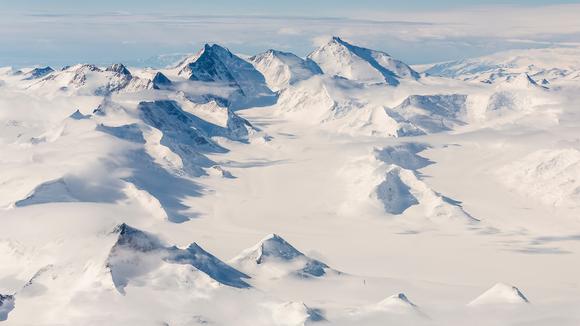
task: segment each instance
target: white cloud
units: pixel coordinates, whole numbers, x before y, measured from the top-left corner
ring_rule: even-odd
[[[472,56],[510,48],[537,47],[580,42],[580,25],[577,20],[580,5],[555,5],[542,7],[497,6],[456,10],[419,12],[404,12],[358,11],[341,18],[323,17],[225,16],[216,16],[153,14],[132,14],[126,13],[78,15],[10,15],[0,13],[0,39],[4,40],[0,53],[0,66],[17,60],[36,61],[53,59],[79,61],[109,60],[114,61],[139,56],[143,58],[162,53],[193,52],[204,42],[221,43],[239,52],[253,53],[270,48],[278,48],[304,55],[315,47],[325,42],[334,34],[361,44],[388,51],[414,63],[453,59],[459,56]],[[25,41],[32,39],[52,39],[51,47],[37,48]],[[123,47],[112,46],[123,43]]]
[[[278,34],[283,35],[299,35],[303,32],[299,29],[294,27],[283,27],[278,30]]]
[[[319,47],[329,42],[333,35],[327,34],[323,35],[318,35],[311,38],[311,42],[314,47]]]

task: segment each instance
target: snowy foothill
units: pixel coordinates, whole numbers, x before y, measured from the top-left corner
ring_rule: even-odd
[[[0,324],[21,326],[36,325],[214,325],[269,326],[340,325],[568,325],[579,325],[580,181],[580,68],[575,47],[517,50],[446,63],[412,66],[384,51],[374,50],[342,37],[330,37],[305,57],[273,48],[254,55],[242,55],[219,44],[206,44],[194,55],[170,55],[162,68],[144,68],[116,63],[107,65],[77,64],[61,67],[0,68]]]

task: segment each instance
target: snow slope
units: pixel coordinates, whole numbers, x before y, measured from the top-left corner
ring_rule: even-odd
[[[277,91],[285,88],[299,81],[307,79],[315,75],[322,74],[322,71],[315,62],[308,58],[303,59],[291,53],[283,52],[275,50],[269,50],[265,52],[251,57],[249,60],[255,67],[259,71],[263,74],[270,89]]]
[[[494,54],[486,56],[436,64],[431,66],[423,71],[429,75],[449,77],[468,81],[472,80],[490,83],[494,83],[524,73],[528,74],[537,80],[556,81],[562,79],[576,79],[580,70],[580,62],[578,58],[580,49],[573,47],[550,47],[542,49],[513,50]]]
[[[580,181],[577,177],[580,173],[580,150],[573,148],[563,148],[561,149],[545,149],[536,151],[498,170],[498,177],[506,186],[534,199],[538,200],[547,205],[560,206],[577,207],[580,202]]]
[[[227,49],[215,44],[212,45],[206,44],[202,50],[193,57],[189,57],[184,60],[175,68],[179,75],[193,81],[212,83],[217,83],[234,88],[235,92],[231,94],[229,99],[232,105],[236,107],[242,107],[245,105],[257,105],[261,103],[271,103],[276,97],[268,87],[264,76],[249,63],[232,53]]]
[[[403,62],[395,59],[386,53],[380,51],[376,51],[360,47],[350,44],[338,37],[333,37],[329,42],[308,55],[308,59],[310,59],[318,64],[324,73],[366,83],[384,83],[395,86],[400,83],[399,79],[419,79],[420,75]]]
[[[491,288],[486,291],[478,297],[469,303],[470,306],[474,306],[496,304],[522,304],[529,303],[528,299],[524,295],[517,287],[513,286],[503,283],[497,283]]]
[[[336,37],[305,59],[274,50],[245,59],[218,45],[208,45],[196,55],[185,58],[179,66],[161,69],[114,66],[75,65],[58,71],[0,68],[0,323],[8,325],[239,325],[243,326],[364,325],[578,325],[580,229],[578,201],[580,115],[578,111],[579,85],[561,50],[528,51],[524,58],[507,58],[515,65],[538,56],[535,68],[519,70],[514,67],[488,84],[492,70],[480,69],[480,60],[465,61],[462,72],[454,78],[418,75],[406,65],[379,51],[356,47]],[[540,77],[551,74],[550,66],[571,72],[544,83]],[[506,54],[490,57],[490,66],[500,67]],[[486,292],[482,291],[501,280],[520,285],[521,289],[500,282]]]
[[[253,273],[259,272],[265,268],[270,277],[281,277],[289,275],[305,278],[314,277],[322,277],[330,271],[337,273],[324,263],[306,256],[276,234],[270,234],[253,247],[245,250],[232,260],[233,265],[240,266],[240,269],[249,271]]]

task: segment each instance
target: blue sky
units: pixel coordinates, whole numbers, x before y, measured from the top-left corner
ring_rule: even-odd
[[[580,43],[580,25],[577,17],[580,12],[580,1],[552,0],[516,0],[510,1],[438,0],[393,1],[387,0],[296,0],[292,1],[232,0],[195,1],[191,0],[110,0],[90,1],[68,0],[22,0],[3,2],[0,6],[0,66],[10,65],[19,66],[48,64],[57,66],[81,62],[104,64],[122,61],[132,63],[161,54],[194,52],[206,42],[220,43],[239,53],[252,54],[271,48],[294,52],[299,55],[305,55],[330,36],[338,35],[357,44],[383,50],[410,63],[426,63],[475,56],[513,48],[557,46],[574,46]]]
[[[290,1],[272,0],[215,0],[211,1],[181,0],[108,0],[90,1],[68,0],[20,0],[18,1],[10,1],[2,5],[5,9],[24,10],[36,10],[56,12],[65,11],[79,11],[94,10],[115,11],[119,10],[139,12],[150,11],[174,12],[185,10],[202,14],[269,14],[316,15],[323,11],[333,13],[346,12],[363,7],[381,10],[443,10],[451,8],[492,5],[514,5],[531,6],[578,3],[578,0],[408,0],[404,1],[396,0],[297,0]]]

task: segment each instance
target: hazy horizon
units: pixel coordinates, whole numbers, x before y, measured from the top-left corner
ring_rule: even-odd
[[[580,12],[580,5],[578,1],[492,1],[441,1],[435,5],[427,1],[415,1],[402,4],[391,1],[364,1],[351,5],[347,2],[320,1],[307,6],[305,1],[276,3],[261,1],[246,2],[242,5],[232,1],[193,4],[188,1],[175,0],[161,4],[150,1],[135,1],[84,3],[63,0],[44,2],[31,0],[4,4],[0,25],[0,38],[4,41],[0,53],[0,66],[63,65],[78,63],[106,64],[116,62],[138,63],[158,55],[196,52],[205,42],[221,44],[240,54],[255,54],[271,48],[292,52],[303,57],[331,35],[337,35],[361,45],[385,51],[411,64],[423,64],[478,56],[511,49],[575,45],[580,43],[580,29],[575,13]]]

